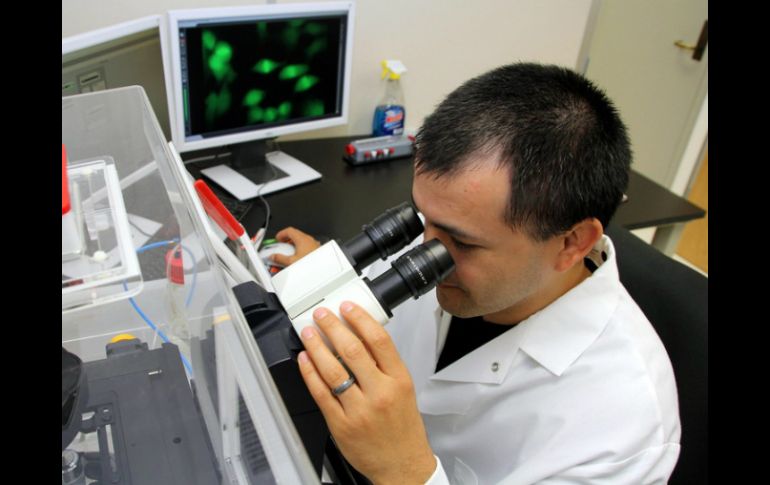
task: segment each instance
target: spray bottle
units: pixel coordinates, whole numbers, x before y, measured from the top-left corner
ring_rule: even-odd
[[[399,60],[385,60],[381,63],[383,68],[382,73],[382,78],[387,79],[385,93],[375,109],[373,121],[373,136],[379,136],[402,135],[404,131],[405,115],[403,92],[400,83],[400,77],[407,70],[403,63]]]

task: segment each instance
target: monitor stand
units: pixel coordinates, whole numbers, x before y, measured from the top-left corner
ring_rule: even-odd
[[[231,146],[231,163],[202,169],[201,173],[241,201],[250,199],[312,181],[321,178],[321,174],[304,163],[279,150],[270,151],[269,142],[273,140],[259,140]]]

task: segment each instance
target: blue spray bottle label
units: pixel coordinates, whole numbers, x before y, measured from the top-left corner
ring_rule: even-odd
[[[403,106],[395,105],[381,105],[376,107],[373,122],[373,136],[380,136],[399,135],[403,134],[404,129],[405,111]]]

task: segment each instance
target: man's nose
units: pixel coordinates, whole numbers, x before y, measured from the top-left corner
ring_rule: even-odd
[[[424,235],[424,241],[428,241],[432,239],[438,239],[443,243],[437,236],[437,231],[430,226],[431,225],[427,225],[425,226]]]

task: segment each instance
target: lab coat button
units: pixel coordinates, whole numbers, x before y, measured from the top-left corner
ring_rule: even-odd
[[[498,362],[493,362],[491,366],[491,369],[493,372],[497,372],[499,368],[499,366]]]

